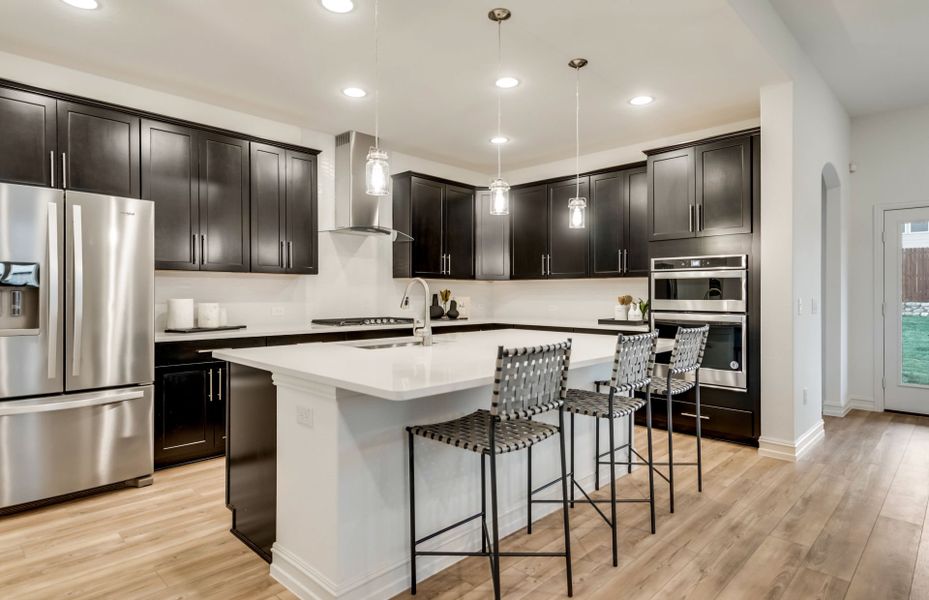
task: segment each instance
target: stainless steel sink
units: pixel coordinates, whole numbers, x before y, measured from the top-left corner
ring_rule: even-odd
[[[422,346],[422,341],[417,338],[398,338],[385,340],[374,340],[358,342],[349,342],[348,345],[364,349],[385,349],[409,347],[418,346]],[[433,345],[441,343],[441,341],[433,339]]]

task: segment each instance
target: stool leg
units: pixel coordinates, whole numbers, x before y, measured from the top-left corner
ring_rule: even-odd
[[[481,549],[482,553],[487,553],[486,537],[485,533],[487,524],[486,519],[486,475],[485,456],[482,452],[480,455],[481,467],[481,513],[482,519],[481,542]]]
[[[408,432],[409,481],[410,531],[411,584],[410,589],[412,595],[416,595],[416,585],[417,581],[416,574],[416,545],[415,522],[415,504],[414,481],[414,437],[412,432]]]
[[[651,528],[652,535],[656,533],[656,518],[655,503],[654,480],[652,433],[652,414],[651,395],[650,390],[647,391],[646,416],[647,438],[648,472]]]
[[[702,476],[702,443],[701,426],[702,422],[701,413],[699,374],[699,368],[695,373],[695,388],[696,420],[697,467],[698,485],[698,492],[702,492],[703,487]]]
[[[575,469],[575,413],[571,412],[570,415],[571,428],[570,449],[570,475],[571,479],[570,488],[570,506],[573,510],[575,506],[575,487],[574,483]]]
[[[530,446],[527,451],[527,510],[527,534],[532,534],[532,454],[532,447]]]
[[[670,495],[670,512],[674,514],[674,489],[673,466],[673,444],[672,435],[673,431],[672,418],[673,410],[672,405],[671,382],[671,376],[669,372],[667,384],[667,423],[668,445],[668,476]]]
[[[563,510],[563,519],[565,546],[566,569],[567,585],[567,594],[569,597],[573,596],[573,585],[570,536],[567,485],[568,487],[568,477],[566,465],[566,445],[564,433],[564,412],[563,407],[559,411],[559,424],[560,440],[561,462],[562,486]]]
[[[611,515],[612,545],[613,567],[618,566],[617,518],[616,515],[616,489],[615,456],[615,450],[614,427],[615,419],[610,418],[608,422],[609,430],[610,456],[610,481]]]
[[[599,470],[600,466],[599,462],[600,434],[599,417],[594,417],[595,429],[595,489],[600,490],[600,472]]]
[[[631,475],[632,469],[632,460],[634,443],[634,432],[633,425],[634,413],[630,413],[628,417],[628,435],[627,439],[628,443],[627,452],[627,473]]]
[[[492,523],[492,577],[494,585],[494,594],[495,600],[500,600],[501,596],[499,541],[497,492],[496,462],[494,425],[491,425],[490,446],[490,469],[491,489]]]

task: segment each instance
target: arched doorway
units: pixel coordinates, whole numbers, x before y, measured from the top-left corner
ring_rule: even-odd
[[[836,169],[830,162],[822,168],[821,183],[822,187],[821,208],[821,271],[822,399],[823,413],[829,415],[844,414],[842,395],[843,334],[842,317],[842,295],[843,285],[842,262],[842,227],[841,182]]]

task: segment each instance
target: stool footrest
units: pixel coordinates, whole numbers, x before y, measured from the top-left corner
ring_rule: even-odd
[[[415,542],[417,545],[423,543],[454,529],[470,522],[483,516],[482,512],[477,514],[470,516],[442,529],[417,540]]]

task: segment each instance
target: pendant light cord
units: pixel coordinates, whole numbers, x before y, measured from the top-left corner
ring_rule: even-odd
[[[375,55],[375,148],[379,150],[379,60],[379,5],[378,0],[374,1],[374,14],[375,36],[374,35]]]
[[[497,137],[500,138],[502,133],[502,89],[498,88],[497,99]],[[502,74],[502,21],[497,21],[498,27],[498,79]],[[502,178],[502,161],[501,157],[502,149],[502,143],[497,143],[497,150],[498,174],[498,180]]]
[[[580,67],[576,67],[576,125],[575,129],[576,139],[576,192],[575,197],[580,199],[579,188],[580,181],[579,172],[579,128],[580,106],[580,86],[579,71]]]

